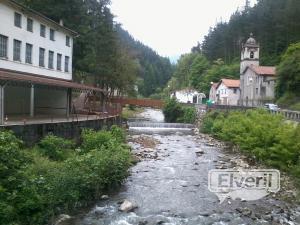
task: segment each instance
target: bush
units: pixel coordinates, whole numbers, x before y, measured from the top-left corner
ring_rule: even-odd
[[[242,151],[257,159],[257,161],[264,163],[270,166],[290,172],[295,175],[300,179],[300,163],[300,125],[290,124],[284,121],[283,117],[270,114],[264,110],[250,110],[246,112],[214,113],[207,114],[203,121],[201,128],[204,131],[213,135],[222,140],[230,142],[239,146]]]
[[[110,132],[105,131],[101,131],[97,132],[93,130],[88,129],[84,129],[86,130],[83,130],[81,135],[82,141],[81,149],[82,153],[86,153],[91,151],[92,150],[97,149],[101,149],[102,146],[107,146],[110,141],[114,138]]]
[[[184,113],[182,106],[179,104],[175,98],[171,98],[166,101],[164,105],[163,112],[165,119],[166,122],[172,123],[176,123],[179,118],[183,117]]]
[[[40,141],[38,145],[39,149],[43,156],[45,156],[52,160],[58,161],[65,160],[70,152],[73,147],[74,149],[74,142],[67,140],[63,138],[57,137],[53,135],[48,135]]]
[[[22,142],[15,137],[11,132],[0,132],[0,224],[13,225],[29,225],[33,224],[38,225],[48,224],[50,219],[61,213],[82,206],[83,204],[96,199],[108,189],[120,185],[128,174],[128,169],[131,164],[131,158],[129,147],[124,143],[125,137],[123,132],[117,127],[112,127],[111,131],[101,131],[97,132],[89,130],[83,132],[83,142],[80,148],[86,150],[79,153],[73,150],[74,146],[72,142],[51,135],[46,137],[39,143],[37,148],[25,151],[22,147]],[[63,154],[66,149],[71,149],[72,154]]]
[[[179,122],[188,123],[192,124],[195,123],[197,116],[197,112],[195,107],[183,107],[183,116],[176,121]]]
[[[183,106],[174,98],[170,98],[172,99],[169,99],[165,102],[163,110],[163,113],[165,117],[165,121],[171,123],[195,123],[197,116],[197,112],[195,108],[193,107],[189,107]]]

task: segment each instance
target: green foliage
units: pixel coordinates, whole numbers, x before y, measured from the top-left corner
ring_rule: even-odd
[[[67,158],[68,154],[74,146],[74,142],[67,140],[63,138],[57,137],[53,135],[48,135],[40,141],[38,145],[39,149],[39,150],[43,156],[47,157],[51,160],[59,161],[64,160]]]
[[[288,100],[292,101],[296,99],[299,101],[300,95],[300,41],[299,43],[290,45],[289,47],[283,56],[279,65],[277,68],[277,79],[276,94],[278,98],[281,97],[290,97],[281,99],[281,103],[285,103],[284,100]],[[285,95],[291,95],[289,96],[283,96]]]
[[[197,116],[197,112],[195,107],[183,107],[183,116],[180,118],[178,118],[177,122],[189,123],[191,124],[195,123]]]
[[[77,153],[72,149],[73,153],[62,157],[61,151],[64,145],[65,151],[69,148],[74,148],[73,143],[51,135],[46,137],[39,143],[39,147],[31,150],[26,150],[22,149],[22,142],[17,139],[11,132],[0,132],[0,220],[0,224],[15,225],[41,225],[48,224],[50,219],[59,214],[77,207],[92,200],[99,198],[103,192],[110,188],[115,187],[121,184],[128,174],[128,169],[131,164],[131,157],[129,149],[124,143],[125,138],[124,134],[120,128],[112,127],[111,131],[104,131],[96,132],[88,130],[83,132],[83,144],[79,147],[86,151]],[[43,153],[38,155],[43,148]],[[52,147],[54,150],[50,151]]]
[[[300,126],[288,123],[280,116],[273,115],[264,110],[252,110],[245,112],[215,113],[207,114],[202,124],[201,128],[203,132],[209,133],[214,135],[222,140],[234,143],[239,146],[241,150],[253,157],[257,160],[270,166],[275,167],[288,172],[296,171],[300,171],[299,164],[300,150]],[[296,178],[300,179],[300,174],[298,173]]]
[[[168,86],[165,90],[166,94],[183,88],[190,87],[195,89],[202,93],[208,95],[211,86],[211,82],[219,82],[223,78],[235,79],[239,79],[239,63],[225,64],[223,60],[219,59],[214,61],[213,63],[210,63],[204,55],[199,53],[191,53],[182,56],[179,61],[177,65],[173,76],[169,82]]]
[[[125,142],[126,138],[125,131],[123,129],[116,125],[114,125],[112,126],[110,131],[112,135],[117,141],[121,143],[124,142]]]
[[[240,57],[240,51],[241,43],[245,42],[251,32],[255,35],[261,47],[261,65],[274,65],[278,64],[281,55],[291,43],[295,43],[300,40],[300,24],[297,22],[300,21],[300,4],[298,0],[259,0],[254,7],[247,7],[243,10],[237,10],[231,17],[229,22],[219,22],[214,28],[210,29],[209,33],[205,36],[204,40],[201,44],[201,51],[211,62],[220,58],[227,64],[231,63],[236,59]]]
[[[194,123],[196,120],[197,113],[195,108],[193,107],[189,107],[183,106],[179,103],[177,101],[175,98],[171,98],[166,100],[164,105],[163,112],[165,119],[166,122],[173,123],[177,123],[175,122],[182,123]]]
[[[127,47],[130,54],[139,66],[137,77],[138,77],[136,84],[138,85],[139,93],[143,96],[147,97],[151,95],[156,93],[158,88],[163,88],[166,84],[170,78],[173,72],[173,67],[171,64],[169,59],[164,57],[159,56],[155,51],[140,42],[135,40],[130,34],[119,26],[115,27],[122,46],[127,46]]]
[[[90,152],[92,150],[97,149],[101,149],[103,145],[104,146],[108,146],[109,142],[114,138],[110,132],[105,131],[101,131],[97,132],[93,130],[89,129],[86,129],[82,131],[82,136],[81,134],[82,140],[81,151],[84,153]]]
[[[176,123],[178,119],[182,117],[184,112],[181,106],[177,101],[175,98],[167,99],[164,105],[163,112],[165,119],[166,122],[171,123]]]

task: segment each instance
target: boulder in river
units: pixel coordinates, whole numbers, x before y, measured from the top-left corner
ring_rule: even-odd
[[[55,224],[56,225],[63,225],[64,221],[65,223],[66,221],[71,219],[71,216],[65,214],[61,214]]]
[[[130,212],[137,208],[138,208],[137,204],[126,199],[126,201],[125,199],[121,205],[120,204],[119,210],[123,212]]]

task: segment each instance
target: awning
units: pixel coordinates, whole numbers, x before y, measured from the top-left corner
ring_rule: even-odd
[[[46,77],[24,73],[12,71],[0,70],[0,80],[3,81],[9,81],[25,83],[32,84],[36,84],[49,86],[65,88],[70,88],[79,90],[90,91],[102,92],[105,93],[106,91],[100,88],[95,87],[81,84],[70,81],[65,80]]]

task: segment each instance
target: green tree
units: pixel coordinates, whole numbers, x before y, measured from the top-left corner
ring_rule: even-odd
[[[277,68],[277,80],[276,93],[278,98],[283,96],[286,93],[292,93],[299,97],[300,97],[300,41],[299,43],[290,45],[286,52],[285,53],[282,57],[282,59],[278,67]]]

